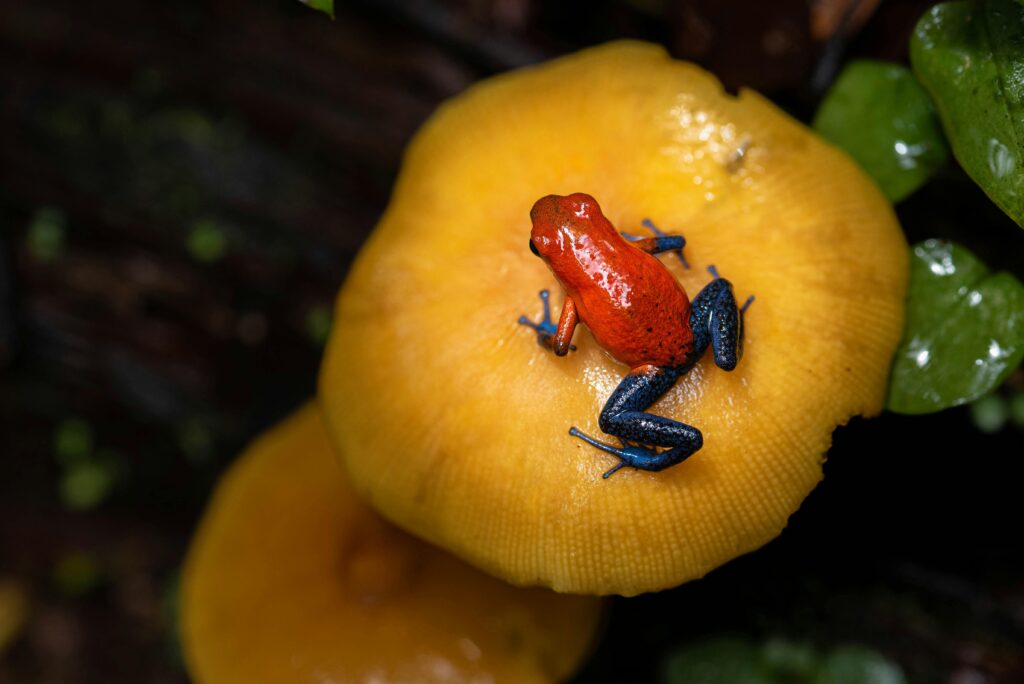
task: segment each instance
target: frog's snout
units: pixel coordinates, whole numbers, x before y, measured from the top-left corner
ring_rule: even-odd
[[[529,246],[530,250],[534,255],[539,257],[541,256],[532,238],[529,241]]]

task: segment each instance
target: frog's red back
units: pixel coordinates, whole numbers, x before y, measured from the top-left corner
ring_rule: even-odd
[[[531,242],[575,303],[580,320],[586,324],[600,345],[614,357],[633,368],[649,364],[662,367],[677,367],[688,363],[693,349],[693,337],[690,325],[690,302],[684,290],[667,268],[655,257],[638,248],[622,237],[603,214],[595,199],[583,192],[565,196],[550,195],[537,200],[531,212],[532,223]]]

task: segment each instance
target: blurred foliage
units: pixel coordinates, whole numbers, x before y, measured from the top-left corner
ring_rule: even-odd
[[[43,207],[37,211],[28,229],[27,246],[30,253],[36,258],[42,261],[53,261],[62,255],[64,250],[65,234],[65,218],[61,210],[51,207]]]
[[[1016,392],[1011,398],[1009,402],[1010,416],[1016,427],[1024,430],[1024,392]]]
[[[222,228],[212,220],[205,219],[195,222],[192,226],[188,236],[187,244],[189,251],[193,258],[200,262],[211,263],[220,259],[223,255],[227,246],[227,238]]]
[[[906,681],[900,668],[876,652],[863,647],[849,646],[836,649],[827,655],[821,664],[813,680],[813,684],[902,684]]]
[[[180,599],[180,569],[177,569],[165,582],[160,606],[161,620],[164,630],[166,651],[169,659],[177,665],[183,667],[184,661],[179,631]]]
[[[323,12],[333,18],[334,16],[334,0],[299,0],[304,4],[312,8]]]
[[[771,684],[772,680],[760,649],[752,643],[739,638],[718,638],[686,646],[669,656],[664,667],[663,684]]]
[[[56,427],[54,441],[54,453],[61,465],[68,467],[86,460],[92,453],[94,445],[92,426],[87,422],[77,418],[69,418],[60,422]]]
[[[1020,115],[1024,101],[1024,80],[1020,76],[1024,63],[1024,7],[1014,0],[966,0],[936,5],[922,17],[912,36],[910,53],[913,69],[934,101],[957,160],[997,205],[1020,225],[1024,226],[1024,118]]]
[[[948,157],[948,149],[931,101],[909,69],[903,65],[859,59],[848,64],[831,87],[818,109],[812,125],[817,132],[851,156],[873,177],[890,201],[897,202],[924,184],[931,175],[945,164]]]
[[[113,489],[122,469],[119,454],[109,449],[95,449],[92,425],[78,418],[69,418],[60,422],[55,429],[53,446],[55,459],[61,467],[61,474],[58,483],[58,494],[63,504],[69,509],[79,511],[93,508],[103,501]]]
[[[102,578],[102,573],[99,560],[93,554],[82,552],[73,552],[61,558],[54,567],[53,574],[53,581],[60,593],[69,598],[76,598],[86,595],[98,586]]]
[[[214,437],[212,429],[206,420],[193,417],[185,421],[180,425],[178,433],[178,445],[182,452],[190,462],[195,463],[205,462],[213,455],[214,443]]]
[[[761,644],[738,638],[723,637],[706,640],[679,648],[666,659],[661,680],[663,684],[905,684],[905,679],[900,668],[880,654],[864,647],[843,646],[821,655],[809,644],[776,638]]]
[[[319,305],[310,308],[307,312],[306,319],[306,325],[307,333],[311,341],[320,346],[325,344],[329,336],[332,324],[332,312],[327,306]]]
[[[995,433],[1004,428],[1010,417],[1009,403],[996,392],[982,397],[971,403],[970,408],[972,421],[978,430],[984,433]]]
[[[913,247],[904,337],[897,351],[891,376],[887,407],[896,412],[914,414],[927,413],[973,400],[993,390],[1019,365],[1024,354],[1024,286],[1011,274],[1003,272],[992,274],[986,265],[963,247],[948,242],[929,240]]]
[[[24,627],[29,615],[30,607],[29,595],[22,583],[12,578],[6,577],[0,577],[0,657],[19,635]]]

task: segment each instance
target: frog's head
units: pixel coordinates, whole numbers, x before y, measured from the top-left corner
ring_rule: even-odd
[[[574,193],[566,196],[550,195],[540,198],[531,209],[532,230],[529,245],[531,251],[549,263],[564,255],[578,252],[594,239],[610,233],[616,235],[615,230],[604,216],[598,203],[591,195],[584,193]]]

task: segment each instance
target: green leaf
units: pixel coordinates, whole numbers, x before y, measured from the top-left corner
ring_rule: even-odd
[[[911,40],[911,63],[916,74],[934,101],[957,160],[972,178],[1004,212],[1020,225],[1024,226],[1024,59],[1024,7],[1013,0],[946,2],[930,9],[918,23]]]
[[[813,681],[814,684],[905,684],[905,678],[900,668],[876,652],[862,647],[843,647],[832,651],[826,658]]]
[[[823,100],[812,124],[818,133],[853,157],[875,180],[889,199],[894,202],[904,198],[926,182],[933,172],[945,164],[948,158],[948,148],[931,100],[908,68],[897,64],[866,60],[851,62],[839,76]]]
[[[299,0],[304,4],[312,8],[323,12],[333,19],[334,17],[334,0]]]
[[[731,638],[717,638],[684,647],[671,655],[666,662],[662,678],[663,684],[772,684],[772,679],[765,671],[759,648],[744,640]]]
[[[1024,354],[1024,286],[1013,276],[1004,272],[994,274],[968,250],[949,242],[930,240],[914,246],[904,336],[896,355],[891,377],[887,407],[895,412],[913,414],[928,413],[975,399],[996,387],[1019,365]]]

